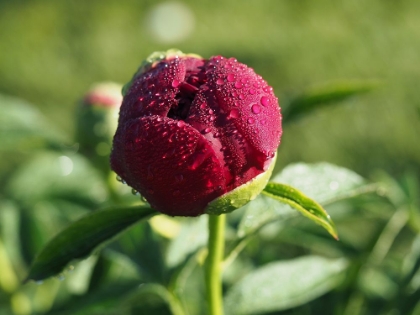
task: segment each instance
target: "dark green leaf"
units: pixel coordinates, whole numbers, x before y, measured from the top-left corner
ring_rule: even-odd
[[[139,314],[168,314],[179,315],[184,314],[180,305],[173,295],[162,285],[155,283],[146,283],[148,284],[143,284],[136,290],[131,293],[122,303],[122,309],[127,309],[132,310],[132,313]]]
[[[296,259],[287,261],[275,262],[264,266],[254,271],[246,276],[232,287],[228,292],[225,301],[226,315],[240,315],[257,314],[287,309],[306,303],[322,295],[336,287],[342,279],[341,273],[346,269],[347,263],[344,259],[328,259],[316,256],[307,256]]]
[[[320,87],[312,88],[290,102],[289,106],[284,109],[283,114],[283,118],[285,122],[289,122],[299,117],[309,113],[316,109],[337,103],[355,95],[368,92],[372,90],[378,86],[378,83],[374,81],[351,81],[347,82],[337,82],[326,85]]]
[[[150,208],[145,206],[127,207],[128,208],[114,208],[95,212],[88,215],[73,223],[49,242],[34,261],[30,269],[29,274],[26,280],[41,280],[61,272],[70,261],[88,256],[97,246],[109,240],[133,224],[150,216],[156,212]]]
[[[308,197],[298,190],[290,186],[284,184],[269,182],[263,191],[263,193],[272,198],[280,201],[289,205],[295,209],[301,212],[302,214],[323,227],[335,238],[338,239],[338,235],[333,222],[327,212],[316,202]]]

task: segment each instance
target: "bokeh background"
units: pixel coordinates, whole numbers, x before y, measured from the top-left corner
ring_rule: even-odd
[[[270,83],[282,102],[314,86],[345,80],[374,80],[379,82],[379,87],[368,95],[347,101],[345,105],[318,114],[288,127],[285,131],[280,151],[279,167],[294,161],[327,161],[353,169],[367,176],[373,168],[382,168],[395,173],[420,164],[420,116],[418,111],[420,101],[418,85],[420,81],[420,2],[415,0],[335,1],[331,0],[307,1],[266,0],[240,1],[98,1],[3,1],[0,6],[0,93],[21,97],[34,104],[57,125],[72,132],[75,103],[94,82],[111,80],[123,83],[128,81],[141,61],[153,51],[175,47],[186,52],[194,52],[206,57],[218,54],[232,56],[252,67]]]

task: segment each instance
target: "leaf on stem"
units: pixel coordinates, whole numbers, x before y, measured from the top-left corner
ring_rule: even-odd
[[[111,239],[133,224],[139,221],[147,218],[156,212],[149,207],[143,206],[135,206],[137,207],[117,208],[113,208],[92,213],[73,223],[55,237],[47,244],[36,258],[31,267],[28,276],[25,281],[33,280],[38,281],[57,274],[61,272],[66,265],[73,260],[83,258],[87,256],[98,246]]]
[[[308,197],[298,190],[290,186],[284,184],[269,182],[263,191],[263,193],[272,198],[280,201],[289,205],[300,212],[305,216],[323,227],[336,239],[338,239],[337,231],[333,222],[327,212],[323,208],[323,207],[313,200]]]

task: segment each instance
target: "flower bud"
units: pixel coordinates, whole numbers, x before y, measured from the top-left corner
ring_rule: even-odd
[[[111,150],[112,138],[117,128],[118,120],[118,114],[122,101],[121,88],[123,87],[119,84],[110,82],[95,84],[87,93],[81,101],[77,109],[76,118],[76,140],[79,144],[81,153],[92,159],[97,166],[102,169],[108,169],[108,158]]]
[[[141,193],[156,210],[174,216],[196,216],[207,212],[214,214],[232,211],[254,198],[265,187],[274,165],[275,155],[282,134],[280,108],[270,86],[250,68],[234,59],[217,56],[206,60],[196,55],[183,54],[178,51],[152,54],[141,66],[133,78],[123,89],[124,98],[120,113],[118,128],[114,138],[111,160],[112,169],[129,185]]]

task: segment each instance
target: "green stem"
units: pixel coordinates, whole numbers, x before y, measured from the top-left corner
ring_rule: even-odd
[[[221,215],[209,215],[209,230],[208,253],[205,269],[205,275],[207,295],[207,300],[209,312],[209,315],[223,315],[222,281],[221,280],[222,264],[224,252],[224,240],[226,216],[223,214]]]

